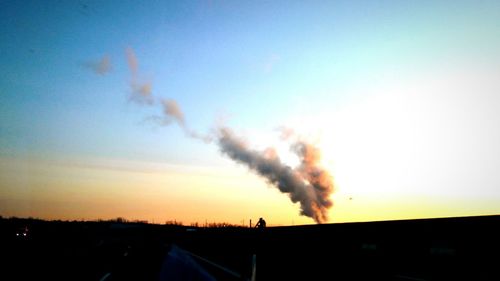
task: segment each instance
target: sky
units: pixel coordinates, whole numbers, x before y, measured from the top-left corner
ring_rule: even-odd
[[[123,218],[161,223],[171,220],[187,223],[224,222],[247,225],[263,216],[269,225],[315,224],[315,219],[301,214],[304,207],[274,185],[251,165],[232,158],[217,139],[222,128],[229,128],[247,150],[267,156],[271,146],[283,165],[302,172],[300,158],[292,143],[300,139],[322,151],[317,164],[333,180],[333,192],[326,195],[333,205],[326,208],[329,223],[500,214],[500,1],[119,1],[18,1],[0,0],[0,215],[65,220]],[[294,132],[292,140],[282,138],[283,128]]]

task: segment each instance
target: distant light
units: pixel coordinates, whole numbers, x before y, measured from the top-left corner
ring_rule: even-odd
[[[28,234],[24,233],[23,232],[23,236],[26,236]]]
[[[19,236],[19,233],[16,233],[16,236]]]

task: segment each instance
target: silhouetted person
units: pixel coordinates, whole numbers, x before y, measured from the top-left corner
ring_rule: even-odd
[[[259,220],[255,226],[255,228],[264,229],[266,226],[266,222],[263,218],[259,218]]]

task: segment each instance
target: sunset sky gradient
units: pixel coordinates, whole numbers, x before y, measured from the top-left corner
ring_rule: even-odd
[[[292,128],[297,135],[322,149],[322,164],[333,176],[335,184],[329,222],[341,222],[500,214],[500,1],[203,1],[0,1],[0,212],[2,216],[36,217],[48,219],[104,219],[122,217],[160,223],[167,221],[246,223],[264,216],[269,225],[311,224],[314,220],[299,215],[299,206],[245,167],[224,156],[217,145],[190,137],[174,122],[168,125],[156,120],[163,113],[160,103],[137,102],[137,95],[176,100],[191,131],[209,136],[217,126],[229,126],[256,151],[274,146],[283,161],[293,167],[299,162],[275,128]]]

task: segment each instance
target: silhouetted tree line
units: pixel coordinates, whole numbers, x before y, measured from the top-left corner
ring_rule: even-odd
[[[130,220],[123,217],[119,217],[108,219],[84,220],[86,219],[74,220],[48,220],[37,218],[31,217],[25,218],[21,218],[13,216],[7,218],[7,217],[0,216],[0,220],[9,220],[16,221],[33,222],[37,221],[54,222],[65,222],[82,223],[87,222],[110,223],[116,223],[125,224],[129,223],[136,224],[149,224],[149,222],[145,220]],[[227,222],[206,222],[202,224],[196,222],[186,225],[181,221],[174,220],[165,221],[164,225],[169,226],[189,227],[200,228],[245,228],[249,227],[236,224],[232,224]]]

